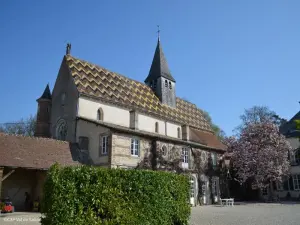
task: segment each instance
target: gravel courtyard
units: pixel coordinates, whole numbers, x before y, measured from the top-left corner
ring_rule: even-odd
[[[245,205],[238,205],[231,207],[205,206],[192,208],[191,225],[300,225],[300,204],[247,204]],[[0,216],[0,225],[36,225],[40,224],[39,221],[40,213],[24,213],[18,212],[11,214],[5,214]]]
[[[191,225],[300,225],[300,204],[247,204],[245,205],[238,205],[231,207],[208,206],[198,207],[192,209]]]

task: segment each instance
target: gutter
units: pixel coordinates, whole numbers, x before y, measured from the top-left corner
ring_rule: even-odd
[[[91,119],[84,117],[80,116],[76,118],[78,119],[76,120],[80,120],[92,123],[96,125],[100,125],[108,128],[115,131],[119,132],[128,133],[148,138],[156,138],[159,140],[161,140],[186,145],[201,148],[203,149],[216,151],[220,153],[222,153],[226,152],[225,150],[221,149],[214,148],[201,143],[191,142],[192,141],[187,141],[166,136],[157,134],[155,134],[148,132],[139,130],[135,130],[117,125],[101,121]]]

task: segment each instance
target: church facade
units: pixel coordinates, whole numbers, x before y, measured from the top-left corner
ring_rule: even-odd
[[[182,99],[176,95],[176,81],[170,71],[162,49],[160,40],[158,39],[153,61],[148,75],[143,83],[105,69],[95,64],[76,58],[70,54],[70,45],[68,45],[66,54],[63,58],[52,93],[48,85],[42,96],[38,100],[38,106],[36,136],[41,137],[49,137],[77,144],[80,151],[88,156],[87,164],[111,168],[122,168],[126,169],[135,168],[148,158],[158,151],[166,161],[174,157],[176,151],[181,159],[180,166],[184,172],[191,174],[191,205],[202,204],[210,204],[212,200],[218,201],[220,197],[219,177],[209,179],[205,174],[200,175],[194,171],[198,162],[195,158],[193,153],[197,152],[201,157],[201,163],[205,164],[211,159],[213,165],[217,165],[220,158],[225,151],[225,147],[214,134],[210,125],[205,119],[202,112],[196,105]],[[202,193],[200,198],[197,193]]]

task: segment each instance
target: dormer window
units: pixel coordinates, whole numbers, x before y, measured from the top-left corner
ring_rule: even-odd
[[[170,81],[169,82],[169,89],[172,89],[172,85]]]
[[[169,81],[165,80],[165,87],[168,87],[168,82]]]
[[[151,80],[150,84],[150,88],[153,88],[153,82]]]

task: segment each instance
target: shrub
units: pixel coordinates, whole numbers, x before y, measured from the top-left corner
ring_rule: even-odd
[[[189,182],[187,177],[183,175],[177,175],[172,173],[140,170],[107,169],[103,168],[85,166],[71,167],[61,167],[56,164],[49,169],[44,186],[44,192],[41,211],[43,215],[42,220],[42,225],[93,225],[97,224],[114,225],[172,225],[188,224],[188,220],[190,215],[189,196]]]

